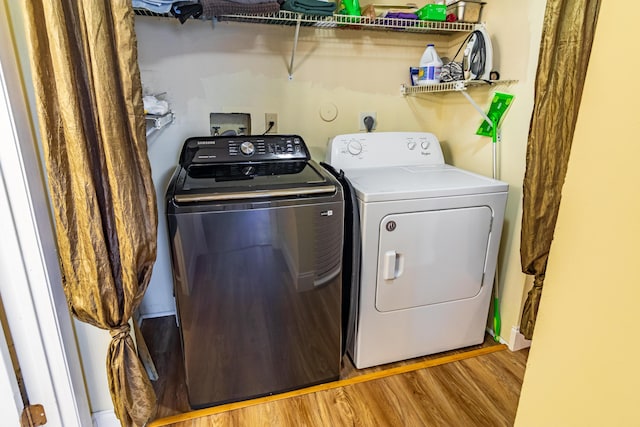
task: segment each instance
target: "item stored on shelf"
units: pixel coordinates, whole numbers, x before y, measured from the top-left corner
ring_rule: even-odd
[[[465,78],[474,80],[479,79],[486,80],[490,80],[490,73],[493,67],[493,52],[491,40],[485,28],[482,27],[473,31],[466,42],[467,43],[464,49],[463,66]]]
[[[374,4],[370,4],[361,9],[361,15],[362,17],[366,17],[370,19],[375,20],[377,17],[375,10]]]
[[[418,67],[409,67],[409,71],[410,79],[411,86],[416,86],[418,77],[419,69]]]
[[[392,12],[415,13],[418,8],[415,3],[408,3],[404,5],[396,5],[382,4],[372,3],[377,17],[384,17],[388,12]]]
[[[395,19],[416,20],[418,20],[418,16],[414,13],[398,12],[389,11],[383,16],[384,18]]]
[[[463,66],[462,62],[450,61],[442,67],[440,78],[441,82],[448,82],[455,81],[464,80]]]
[[[428,44],[421,58],[418,73],[418,77],[417,81],[418,85],[425,85],[436,84],[440,82],[440,76],[443,63],[437,53],[433,44]]]
[[[479,1],[455,1],[446,6],[446,10],[445,15],[453,14],[457,19],[458,22],[479,23],[481,19],[483,6],[487,3]]]
[[[339,13],[344,15],[357,16],[361,16],[361,8],[358,0],[341,0],[339,8]]]
[[[224,0],[200,0],[203,10],[202,17],[206,19],[217,18],[226,15],[244,14],[247,15],[256,15],[278,13],[282,7],[276,0],[256,3],[240,3]]]
[[[289,11],[311,15],[326,16],[332,16],[337,5],[333,2],[322,1],[318,0],[285,0],[282,4],[281,8]]]
[[[438,4],[428,4],[423,7],[419,9],[416,13],[419,19],[423,20],[438,21],[444,21],[446,17],[447,6]]]
[[[170,111],[169,106],[167,101],[161,100],[152,95],[148,95],[143,97],[143,102],[144,110],[145,114],[160,115],[165,115]]]

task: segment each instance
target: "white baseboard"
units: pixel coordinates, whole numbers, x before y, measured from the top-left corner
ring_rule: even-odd
[[[487,326],[486,330],[495,340],[495,334],[493,330],[488,327]],[[503,344],[509,345],[509,343],[504,340],[502,336],[499,337],[499,341],[502,345]]]
[[[93,427],[121,427],[121,423],[117,418],[113,410],[102,411],[96,412],[92,414]]]
[[[507,345],[510,351],[517,351],[531,346],[531,341],[526,339],[520,332],[518,326],[512,326],[509,341],[505,341],[501,335],[499,338],[499,343]],[[493,337],[495,337],[493,330],[488,327],[487,326],[486,331]]]
[[[531,346],[531,340],[527,340],[524,336],[519,330],[519,327],[513,326],[511,330],[511,334],[510,339],[508,346],[511,351],[518,351],[522,349],[527,348]]]

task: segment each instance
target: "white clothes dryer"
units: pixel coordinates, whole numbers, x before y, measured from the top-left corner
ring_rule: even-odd
[[[433,134],[403,132],[375,133],[338,135],[331,140],[327,154],[327,162],[344,173],[351,182],[357,195],[361,226],[362,251],[358,301],[351,326],[353,339],[346,346],[356,367],[363,368],[483,343],[491,296],[508,188],[505,183],[445,164],[439,141]]]

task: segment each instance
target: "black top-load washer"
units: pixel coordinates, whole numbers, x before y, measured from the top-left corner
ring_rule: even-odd
[[[302,137],[294,135],[262,135],[264,136],[196,137],[187,139],[183,146],[179,162],[166,193],[168,227],[171,247],[174,284],[190,406],[196,408],[261,396],[334,380],[339,377],[341,361],[341,274],[344,202],[342,188],[334,177],[311,159]]]

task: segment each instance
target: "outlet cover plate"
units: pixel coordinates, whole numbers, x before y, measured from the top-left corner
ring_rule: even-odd
[[[277,113],[265,113],[265,133],[267,133],[274,134],[278,132],[278,117]],[[274,124],[269,130],[269,126],[270,122],[271,122],[275,123]]]
[[[372,117],[374,121],[373,125],[372,130],[375,130],[377,126],[377,116],[376,112],[360,112],[359,117],[359,130],[362,131],[367,131],[366,126],[364,122],[365,117],[370,116]]]

